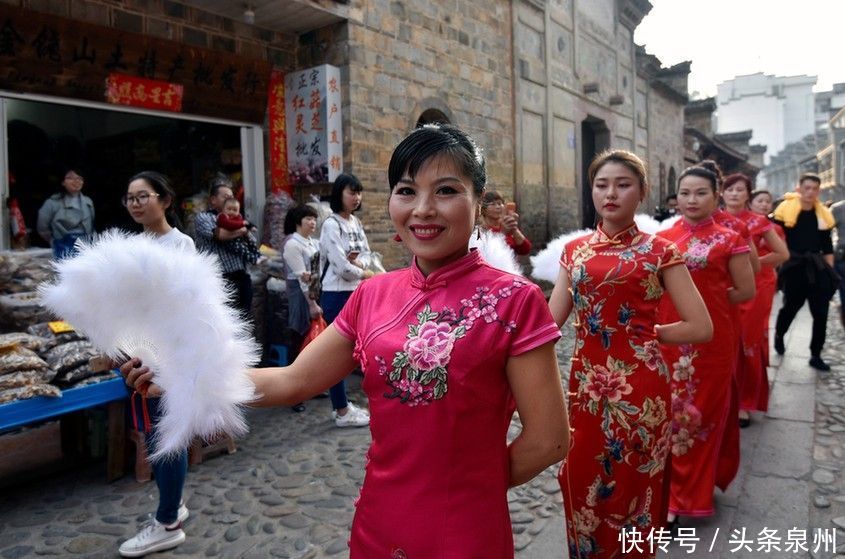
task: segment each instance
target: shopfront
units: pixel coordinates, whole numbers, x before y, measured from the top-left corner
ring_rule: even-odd
[[[243,186],[244,212],[255,220],[264,204],[265,182],[264,124],[271,66],[268,62],[11,7],[0,5],[0,131],[0,198],[4,203],[0,218],[0,250],[11,247],[8,200],[15,201],[30,232],[26,245],[44,244],[34,231],[37,212],[44,200],[59,189],[65,168],[78,168],[85,179],[84,191],[95,203],[97,230],[125,224],[125,212],[118,202],[130,176],[142,170],[153,169],[170,176],[184,210],[191,208],[193,197],[200,201],[209,177],[220,171],[230,176],[238,189]]]

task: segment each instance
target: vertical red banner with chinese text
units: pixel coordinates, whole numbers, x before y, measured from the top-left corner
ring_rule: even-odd
[[[268,125],[270,168],[270,178],[271,190],[275,192],[284,190],[292,195],[293,191],[288,176],[287,141],[285,122],[285,94],[284,73],[274,70],[271,74],[269,82],[268,107]]]

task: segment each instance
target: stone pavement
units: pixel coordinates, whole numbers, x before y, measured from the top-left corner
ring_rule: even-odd
[[[251,410],[248,415],[251,433],[239,443],[235,455],[216,457],[189,468],[184,497],[192,514],[184,526],[188,540],[176,549],[151,557],[338,558],[348,557],[347,542],[354,504],[364,475],[364,456],[370,440],[368,429],[337,429],[329,417],[329,400],[316,399],[306,403],[307,411],[297,414],[286,408]],[[103,463],[2,490],[0,501],[0,557],[7,559],[46,556],[73,557],[117,557],[118,544],[132,535],[158,504],[155,483],[136,483],[130,474],[111,484],[105,482]],[[518,558],[562,557],[563,551],[562,509],[554,466],[530,482],[510,492],[509,499]],[[364,403],[359,376],[350,377],[350,398]],[[557,345],[561,360],[567,364],[573,342],[570,338]],[[518,433],[518,417],[514,422],[510,434]]]
[[[346,544],[353,507],[363,476],[364,454],[370,438],[367,429],[337,429],[329,419],[327,400],[308,401],[305,413],[296,414],[288,409],[254,410],[248,413],[252,432],[240,442],[237,454],[213,458],[189,469],[185,495],[192,515],[184,526],[189,539],[176,550],[152,557],[218,557],[347,558]],[[840,470],[845,447],[845,335],[838,321],[838,303],[832,310],[825,356],[835,370],[820,376],[807,366],[810,318],[806,308],[800,313],[787,338],[787,354],[782,359],[773,353],[771,405],[768,414],[756,414],[751,427],[742,431],[742,465],[738,478],[724,495],[717,492],[717,515],[709,519],[683,521],[684,527],[694,527],[700,540],[693,554],[672,543],[669,557],[809,557],[807,553],[757,551],[757,536],[763,527],[774,529],[785,542],[787,529],[844,529],[837,533],[837,544],[845,550],[845,478]],[[129,475],[111,484],[106,483],[101,463],[4,490],[0,503],[0,558],[43,556],[115,557],[118,543],[134,534],[137,525],[155,509],[157,492],[153,483],[138,484]],[[541,559],[565,557],[561,500],[554,466],[531,482],[509,493],[517,557],[521,559]],[[565,383],[572,349],[571,327],[564,327],[565,338],[557,347]],[[745,527],[754,551],[731,552],[730,531]],[[350,394],[361,403],[360,378],[352,376]],[[813,557],[834,557],[830,551]],[[519,428],[515,418],[511,434]],[[716,535],[712,553],[707,550]]]

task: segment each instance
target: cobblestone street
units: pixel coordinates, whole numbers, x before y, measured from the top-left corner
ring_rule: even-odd
[[[364,475],[364,456],[370,440],[368,429],[338,429],[330,419],[328,399],[314,399],[301,414],[285,408],[249,411],[250,434],[239,442],[236,454],[216,457],[189,468],[184,497],[192,515],[184,525],[188,540],[173,551],[154,555],[158,557],[297,558],[346,557],[348,535],[357,495]],[[130,474],[111,484],[104,482],[103,463],[29,483],[22,487],[5,489],[0,508],[0,556],[6,559],[43,556],[116,557],[118,544],[131,536],[158,504],[155,483],[136,483]],[[509,500],[518,557],[560,557],[563,548],[562,511],[555,466],[528,484],[511,491]],[[359,377],[350,377],[350,399],[363,403]],[[572,342],[568,337],[557,346],[562,363],[568,363]],[[511,430],[518,433],[518,419]],[[399,501],[396,506],[413,506]]]

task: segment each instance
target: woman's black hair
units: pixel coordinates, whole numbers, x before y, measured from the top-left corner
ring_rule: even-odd
[[[295,233],[297,227],[301,225],[303,219],[307,217],[318,217],[317,211],[309,205],[301,204],[290,209],[285,216],[283,230],[285,235],[289,235]]]
[[[427,124],[412,131],[394,150],[388,168],[388,179],[391,192],[406,173],[413,179],[422,166],[432,158],[442,155],[449,157],[464,175],[471,179],[476,196],[480,197],[485,189],[487,179],[484,156],[474,140],[467,134],[455,126],[447,124]]]
[[[722,178],[722,172],[718,165],[713,160],[703,160],[697,164],[687,168],[682,172],[678,178],[678,186],[684,177],[689,176],[694,176],[707,179],[710,183],[714,193],[718,193]]]
[[[340,213],[344,211],[343,200],[343,192],[346,187],[353,192],[361,192],[363,188],[362,184],[356,176],[351,174],[340,174],[334,181],[330,198],[330,207],[333,212]],[[361,209],[360,204],[356,211]]]
[[[153,171],[143,171],[130,178],[127,184],[130,184],[136,180],[144,180],[159,195],[159,199],[162,203],[169,198],[170,204],[165,211],[165,216],[168,223],[173,227],[181,229],[181,222],[176,211],[176,194],[170,183],[169,179],[163,174]]]

